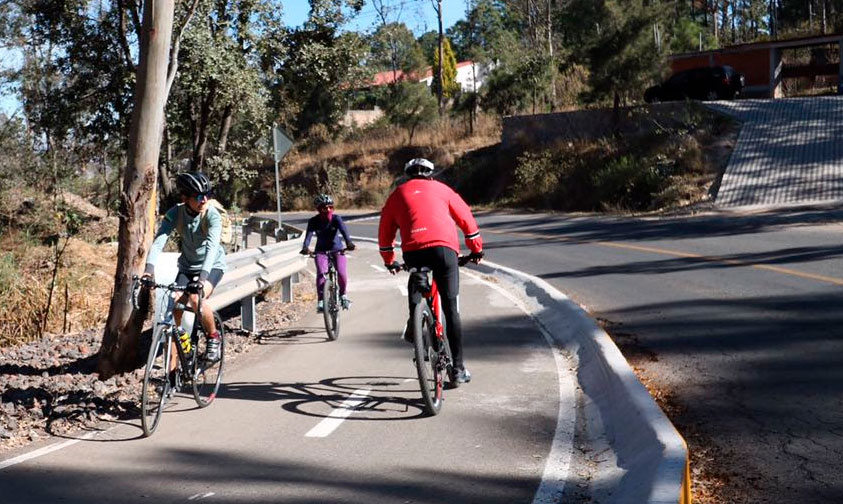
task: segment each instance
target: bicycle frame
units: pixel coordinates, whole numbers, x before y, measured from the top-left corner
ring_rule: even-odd
[[[334,252],[313,252],[309,254],[315,260],[321,255],[327,256],[328,262],[328,266],[325,272],[325,281],[322,292],[323,310],[323,316],[325,320],[325,325],[329,340],[336,340],[339,334],[340,320],[339,316],[340,306],[340,301],[338,271],[336,263],[337,255],[345,253],[346,249]]]

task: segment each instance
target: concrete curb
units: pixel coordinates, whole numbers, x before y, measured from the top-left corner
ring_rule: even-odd
[[[597,406],[610,445],[615,453],[619,467],[625,472],[612,494],[612,502],[624,503],[673,504],[691,504],[688,449],[684,440],[634,373],[631,367],[607,333],[578,305],[547,282],[539,278],[505,266],[484,260],[480,265],[471,266],[473,270],[494,276],[513,285],[525,295],[529,304],[533,306],[532,316],[555,341],[572,352],[579,360],[577,378],[582,390]],[[374,239],[354,236],[353,240],[376,243]]]
[[[585,394],[593,400],[599,410],[608,440],[617,457],[618,464],[625,472],[613,494],[615,502],[637,502],[654,504],[671,503],[690,504],[690,483],[687,447],[684,440],[635,375],[632,369],[610,337],[580,306],[542,279],[489,261],[471,268],[494,276],[522,287],[527,297],[535,301],[535,318],[559,343],[572,351],[579,358],[578,380]]]

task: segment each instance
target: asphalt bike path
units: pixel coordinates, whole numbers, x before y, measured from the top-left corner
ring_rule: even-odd
[[[343,312],[339,340],[327,342],[319,313],[312,312],[295,327],[263,337],[264,345],[237,360],[227,371],[219,398],[208,409],[197,410],[191,397],[179,398],[164,415],[157,431],[149,439],[140,438],[139,420],[87,435],[85,439],[43,455],[29,458],[0,469],[0,503],[81,502],[285,502],[306,503],[329,502],[476,502],[481,503],[550,502],[565,485],[567,467],[553,456],[574,433],[558,431],[561,415],[574,415],[573,367],[557,349],[552,349],[534,323],[506,296],[473,273],[461,275],[461,313],[463,318],[466,362],[474,377],[471,383],[447,392],[442,412],[436,417],[424,417],[410,345],[398,338],[407,316],[406,273],[393,277],[386,272],[374,245],[362,244],[349,257],[351,310]]]

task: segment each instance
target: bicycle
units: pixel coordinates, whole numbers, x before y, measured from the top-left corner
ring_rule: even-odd
[[[189,350],[185,351],[177,336],[176,325],[173,316],[173,310],[178,309],[196,314],[192,308],[181,302],[175,302],[174,294],[188,291],[185,286],[158,284],[147,278],[139,278],[136,274],[133,278],[133,303],[137,309],[141,288],[151,289],[159,288],[167,292],[159,298],[157,311],[158,317],[154,322],[150,347],[144,371],[141,400],[141,417],[144,436],[149,437],[157,428],[165,405],[175,392],[179,392],[184,384],[191,383],[194,400],[200,408],[208,407],[214,400],[219,390],[223,374],[225,349],[224,329],[218,313],[213,313],[220,339],[220,359],[209,363],[205,358],[208,336],[198,315],[195,319],[191,333]],[[173,347],[177,353],[174,369],[170,370]],[[197,311],[201,313],[203,297],[200,287]]]
[[[450,387],[456,388],[460,385],[456,379],[451,350],[447,336],[446,323],[441,308],[441,301],[436,283],[432,277],[430,267],[412,268],[404,264],[395,263],[390,269],[398,269],[410,272],[410,281],[408,285],[409,297],[413,298],[415,293],[421,294],[421,300],[413,308],[412,320],[413,328],[414,364],[416,368],[425,409],[429,415],[434,416],[440,412],[444,399],[444,381],[447,374]],[[472,260],[471,256],[459,256],[458,261],[459,266],[463,266]]]
[[[333,341],[337,339],[339,335],[340,325],[340,318],[339,314],[341,307],[341,299],[338,279],[338,275],[335,264],[335,254],[344,254],[347,249],[343,249],[336,252],[312,252],[307,255],[315,259],[320,254],[328,255],[328,270],[325,274],[325,283],[322,288],[323,310],[322,309],[325,327],[329,340]]]

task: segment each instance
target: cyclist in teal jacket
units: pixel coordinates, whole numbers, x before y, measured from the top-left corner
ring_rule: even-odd
[[[212,189],[210,181],[203,173],[189,172],[178,175],[176,183],[183,202],[167,211],[160,225],[146,259],[145,277],[154,278],[154,271],[156,260],[167,242],[169,234],[174,230],[180,235],[180,256],[178,260],[179,271],[175,283],[186,288],[185,294],[195,310],[198,304],[198,293],[201,287],[205,299],[209,298],[221,279],[226,269],[225,252],[220,243],[222,227],[222,219],[216,208],[208,204]],[[220,360],[220,339],[211,308],[203,302],[201,317],[202,324],[209,336],[206,357],[209,361]],[[175,322],[180,325],[182,312],[174,311]]]

